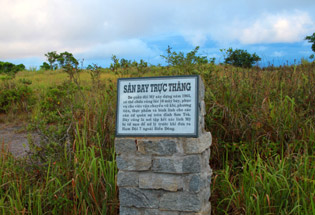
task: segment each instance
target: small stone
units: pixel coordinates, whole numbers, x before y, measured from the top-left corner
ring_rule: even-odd
[[[203,190],[206,189],[210,188],[211,178],[211,174],[213,174],[209,171],[206,171],[201,173],[195,174],[191,174],[185,177],[184,178],[184,191],[186,191],[194,193],[198,193]]]
[[[116,159],[118,169],[120,170],[137,171],[141,171],[148,170],[151,168],[152,162],[151,156],[140,155],[132,154],[128,155],[122,154],[123,155],[118,155]]]
[[[204,200],[201,198],[199,194],[194,194],[186,192],[170,192],[164,194],[160,201],[160,206],[159,204],[160,210],[185,211],[190,212],[199,212],[201,211]]]
[[[187,138],[183,140],[183,148],[185,153],[188,154],[196,154],[201,153],[210,148],[212,141],[212,137],[210,132],[208,132],[201,134],[202,135],[198,138]]]
[[[153,159],[152,171],[154,172],[169,173],[196,173],[200,172],[202,163],[201,160],[201,156],[199,155],[188,155],[190,156],[176,157],[168,157],[170,158],[162,157],[157,157]]]
[[[160,197],[161,199],[162,193],[163,192],[156,190],[144,190],[137,188],[120,188],[119,193],[120,205],[123,206],[129,207],[146,208],[158,208]]]
[[[161,189],[169,191],[176,191],[183,188],[183,179],[181,176],[177,175],[166,174],[148,173],[141,173],[139,177],[139,188],[146,189]]]
[[[142,140],[138,140],[138,151],[144,154],[161,155],[172,155],[178,151],[177,149],[177,145],[175,141],[170,139],[161,139],[158,141]]]
[[[193,173],[200,172],[202,167],[201,160],[200,156],[198,155],[192,155],[190,156],[185,156],[183,162],[182,172],[185,173]]]
[[[155,158],[153,159],[152,170],[153,172],[176,173],[180,173],[182,170],[182,161],[179,160],[175,158],[166,158],[163,157],[159,158]]]
[[[121,169],[118,173],[117,180],[117,185],[120,187],[137,187],[139,184],[139,173],[137,172],[121,171]]]
[[[115,150],[116,154],[131,153],[135,153],[137,149],[135,139],[119,138],[115,138]]]
[[[192,177],[189,184],[189,190],[196,193],[197,192],[199,192],[204,185],[203,186],[203,182],[200,176],[201,175],[196,175],[192,176]]]
[[[207,206],[204,206],[201,212],[181,212],[180,215],[210,215],[211,213],[211,205],[209,201],[206,205]]]

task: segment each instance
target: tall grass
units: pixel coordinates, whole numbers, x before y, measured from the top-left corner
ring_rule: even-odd
[[[213,214],[315,214],[315,71],[314,64],[261,69],[255,68],[249,70],[210,64],[196,67],[189,72],[202,75],[206,88],[205,100],[206,104],[206,129],[212,132],[213,140],[210,164],[214,170],[211,201]],[[90,80],[88,71],[80,73],[80,85],[72,88],[72,84],[62,84],[68,76],[60,71],[25,72],[17,74],[15,80],[30,80],[37,102],[28,109],[31,123],[42,135],[42,145],[33,145],[32,156],[24,160],[14,158],[3,149],[0,160],[0,214],[118,214],[119,204],[117,194],[116,179],[117,169],[115,159],[114,143],[116,86],[115,81],[116,75],[103,69],[97,79]],[[144,74],[133,68],[128,68],[128,74],[124,74],[125,70],[118,71],[120,77],[184,74],[180,68],[149,67]]]
[[[75,142],[73,153],[73,159],[70,161],[65,148],[65,156],[63,162],[56,162],[51,160],[43,166],[27,164],[21,160],[17,160],[10,155],[2,153],[0,161],[1,186],[0,195],[0,210],[1,214],[116,214],[118,205],[115,176],[117,172],[113,148],[111,159],[105,157],[102,153],[100,139],[97,146],[86,147],[87,137],[84,133],[78,133]]]
[[[220,70],[214,70],[205,80],[207,88],[206,95],[207,110],[206,121],[207,129],[211,131],[214,138],[212,149],[211,165],[216,170],[212,186],[212,196],[213,214],[314,214],[314,189],[315,141],[314,137],[315,131],[315,65],[301,66],[275,68],[271,70],[246,70],[227,67]]]
[[[226,165],[223,169],[218,171],[213,181],[213,200],[218,200],[213,209],[213,214],[315,214],[314,206],[315,200],[314,196],[315,192],[315,171],[314,167],[315,163],[315,157],[307,155],[291,155],[281,159],[279,155],[275,155],[267,160],[263,160],[259,155],[249,157],[243,154],[242,157],[241,167],[237,170],[232,170],[230,166]]]
[[[117,171],[113,141],[114,136],[115,102],[115,95],[112,82],[106,80],[104,84],[108,90],[112,89],[113,93],[102,91],[106,88],[89,88],[82,92],[78,87],[76,92],[72,91],[72,84],[67,84],[70,90],[67,95],[57,88],[52,88],[49,92],[55,92],[60,97],[55,101],[53,95],[44,93],[37,98],[46,99],[44,95],[52,97],[50,102],[59,102],[49,106],[42,99],[38,103],[33,114],[33,123],[43,123],[47,122],[45,118],[40,111],[45,110],[51,124],[36,127],[43,137],[41,144],[31,144],[32,152],[28,158],[16,159],[3,148],[0,158],[0,214],[117,214],[119,205],[117,197],[116,177]],[[66,131],[67,138],[58,140],[60,130],[64,131],[63,126],[70,129]],[[70,110],[71,116],[65,119],[67,113],[64,109]],[[48,113],[56,114],[60,117],[51,117]],[[65,85],[61,84],[63,90]],[[62,132],[61,136],[66,135]]]

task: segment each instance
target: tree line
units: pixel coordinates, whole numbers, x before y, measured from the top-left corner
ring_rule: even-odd
[[[165,61],[168,66],[178,67],[186,71],[190,71],[195,65],[209,64],[208,63],[214,64],[216,59],[214,58],[209,58],[209,59],[205,56],[201,56],[197,55],[198,49],[199,51],[199,46],[195,47],[192,51],[186,54],[182,52],[178,52],[172,51],[172,49],[169,45],[166,51],[166,55],[160,55]],[[73,70],[78,70],[79,61],[73,56],[73,54],[66,51],[61,53],[57,53],[56,51],[52,51],[45,54],[47,62],[43,62],[39,69],[46,70],[50,70],[63,69],[70,74]],[[224,64],[232,65],[236,67],[249,68],[258,63],[261,59],[256,53],[250,54],[247,50],[230,48],[228,49],[219,49],[224,56]],[[141,72],[145,72],[146,68],[148,67],[148,63],[141,59],[140,62],[133,61],[127,60],[123,58],[119,60],[114,54],[111,59],[113,61],[110,66],[110,69],[114,72],[118,73],[118,69],[122,69],[126,71],[131,67],[135,67]],[[15,65],[15,64],[8,62],[4,62],[0,61],[0,73],[10,74],[14,74],[20,71],[25,70],[25,66],[22,64]],[[311,48],[314,53],[315,51],[315,33],[312,34],[303,38],[312,44]],[[87,69],[89,70],[93,69],[95,66],[88,65]],[[310,60],[315,58],[314,54],[310,54]]]
[[[4,62],[0,61],[0,74],[14,74],[18,72],[19,71],[25,70],[25,66],[22,64],[15,65],[15,64],[8,62]]]

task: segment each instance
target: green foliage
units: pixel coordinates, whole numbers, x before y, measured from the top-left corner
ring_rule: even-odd
[[[256,68],[252,70],[231,67],[227,70],[214,70],[210,76],[204,79],[206,88],[205,100],[207,109],[206,120],[207,130],[211,131],[214,139],[210,164],[214,170],[215,181],[212,186],[212,198],[214,214],[282,214],[279,212],[284,210],[283,214],[312,214],[305,211],[311,211],[312,195],[314,171],[306,172],[301,168],[300,164],[314,165],[315,160],[313,156],[315,152],[315,114],[314,110],[315,100],[315,71],[312,63],[298,66],[275,68],[268,70],[261,70]]]
[[[73,55],[73,54],[66,51],[59,54],[55,51],[51,52],[48,52],[48,53],[44,55],[46,56],[50,66],[50,70],[54,70],[58,68],[58,64],[60,68],[65,68],[63,69],[67,70],[70,68],[77,68],[78,64],[79,65],[78,61]],[[47,69],[47,63],[43,63],[43,68]]]
[[[59,65],[61,68],[70,67],[76,68],[79,64],[76,58],[74,58],[73,54],[68,52],[62,52],[64,53],[60,53],[57,57],[57,59],[56,59],[59,64]]]
[[[312,43],[312,47],[311,48],[314,53],[315,51],[315,33],[312,34],[314,35],[306,36],[305,39],[306,40],[310,43]],[[314,54],[313,54],[309,57],[312,59],[314,59]]]
[[[118,73],[118,69],[121,68],[121,63],[120,65],[119,60],[114,54],[111,59],[112,59],[113,63],[111,63],[110,68],[113,72],[115,72],[116,75],[120,74]]]
[[[35,100],[33,90],[27,85],[32,84],[26,80],[24,80],[20,82],[22,83],[15,83],[11,81],[6,81],[0,84],[0,113],[7,113],[10,111],[14,113],[21,111],[28,112],[31,107],[34,104]]]
[[[148,63],[146,62],[142,59],[141,58],[139,63],[138,63],[134,61],[136,63],[134,63],[136,66],[138,74],[141,74],[142,75],[148,71]]]
[[[129,60],[127,60],[123,58],[120,60],[120,64],[123,69],[128,69],[131,65],[131,61]]]
[[[0,61],[0,75],[1,73],[8,74],[15,74],[19,71],[25,70],[25,66],[22,64],[16,65],[8,62],[4,62]]]
[[[41,100],[39,104],[40,109],[40,113],[39,118],[47,124],[48,123],[58,122],[58,120],[65,121],[72,117],[71,116],[71,108],[73,104],[74,100],[73,100],[75,95],[78,90],[78,87],[74,84],[70,82],[65,82],[60,85],[53,87],[49,87],[45,93],[42,96]]]
[[[58,65],[56,63],[57,60],[59,55],[58,55],[56,51],[51,51],[53,52],[49,52],[46,54],[44,55],[47,57],[47,61],[48,61],[50,66],[50,70],[54,70],[58,68]]]
[[[217,171],[212,191],[212,198],[213,202],[212,213],[215,214],[297,214],[302,215],[315,213],[315,201],[314,196],[315,184],[312,179],[315,175],[315,171],[313,167],[315,164],[315,157],[310,155],[290,155],[284,158],[278,155],[271,156],[270,159],[264,160],[259,155],[253,156],[251,152],[245,153],[240,154],[242,169],[236,170],[226,164],[225,169]],[[224,195],[219,198],[218,193]],[[240,146],[241,152],[244,148]],[[218,197],[219,201],[214,201]]]
[[[224,53],[225,57],[224,57],[226,65],[227,64],[229,64],[238,67],[247,68],[251,68],[253,64],[254,64],[261,60],[261,59],[256,53],[252,54],[248,53],[246,50],[238,49],[233,50],[232,48],[227,49],[229,50],[221,49],[223,50],[219,50]]]
[[[81,100],[79,96],[80,90],[77,85],[68,81],[53,87],[49,87],[42,95],[36,109],[35,115],[30,126],[31,128],[36,130],[42,138],[40,144],[33,147],[32,154],[35,161],[46,163],[50,159],[57,161],[63,160],[62,159],[61,155],[64,149],[65,144],[69,144],[74,140],[74,136],[73,132],[74,128],[74,115],[75,111],[81,111],[82,107]]]
[[[78,125],[76,131],[75,143],[72,147],[71,153],[66,146],[60,153],[61,160],[54,160],[51,156],[45,163],[33,163],[15,159],[4,150],[1,151],[0,162],[0,187],[0,214],[6,215],[25,214],[58,214],[62,215],[75,214],[118,214],[118,210],[119,204],[117,198],[118,192],[115,178],[117,174],[117,170],[113,147],[109,149],[110,153],[105,153],[102,149],[101,141],[98,134],[94,134],[97,138],[96,145],[92,146],[86,145],[89,140],[85,132],[80,132]]]
[[[93,66],[89,65],[88,67],[89,69],[89,73],[91,77],[92,83],[92,88],[97,89],[99,89],[100,85],[101,85],[100,80],[101,71],[101,67],[100,67],[95,64]]]
[[[66,51],[59,54],[58,53],[54,51],[55,52],[49,52],[46,54],[44,55],[46,56],[48,61],[50,64],[50,69],[53,70],[58,68],[56,61],[59,65],[59,68],[63,69],[69,76],[70,81],[78,82],[78,74],[80,71],[78,68],[79,63],[77,59],[73,56],[73,54]],[[47,64],[46,66],[44,62],[43,67],[47,68]]]
[[[213,138],[210,164],[213,170],[211,193],[212,214],[315,214],[314,192],[315,138],[315,75],[314,64],[304,62],[300,65],[260,69],[256,67],[250,70],[238,67],[196,63],[188,70],[184,70],[185,64],[170,65],[167,69],[161,66],[149,66],[144,62],[134,62],[124,70],[121,66],[122,61],[115,57],[113,63],[120,66],[116,68],[118,77],[128,68],[128,76],[135,77],[153,75],[172,75],[180,70],[180,74],[201,74],[206,88],[205,95],[206,110],[205,121],[206,130],[211,131]],[[115,81],[101,79],[102,69],[93,64],[88,71],[94,84],[83,88],[76,84],[68,82],[45,89],[37,89],[37,105],[33,109],[33,126],[41,136],[41,144],[31,146],[33,156],[28,158],[28,162],[15,160],[2,149],[0,157],[0,214],[118,214],[119,205],[116,184],[117,170],[114,151],[116,87]],[[17,84],[30,86],[31,82],[27,79],[20,79]],[[169,52],[169,58],[180,54]],[[143,63],[144,70],[136,68]],[[2,83],[10,81],[5,79]]]
[[[51,68],[51,67],[47,62],[43,62],[43,63],[40,67],[41,70],[50,70]]]
[[[26,85],[31,85],[32,83],[32,81],[24,78],[23,79],[19,79],[19,82]]]
[[[197,56],[197,53],[199,49],[199,46],[195,47],[195,49],[185,55],[182,51],[178,53],[174,51],[172,53],[172,49],[169,45],[166,50],[167,54],[166,56],[162,55],[160,56],[165,59],[166,63],[170,66],[177,68],[179,70],[178,74],[187,74],[192,73],[195,68],[196,65],[200,65],[209,63],[206,56]]]

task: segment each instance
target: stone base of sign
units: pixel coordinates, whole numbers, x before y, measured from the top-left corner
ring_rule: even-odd
[[[209,165],[210,151],[210,147],[212,140],[210,132],[206,132],[204,128],[205,102],[204,104],[204,86],[200,78],[199,85],[199,127],[199,134],[198,138],[177,137],[120,137],[115,139],[115,145],[117,166],[119,170],[117,180],[117,184],[119,188],[120,211],[120,215],[209,215],[211,211],[211,206],[209,201],[210,195],[210,186],[212,171]]]
[[[119,188],[120,210],[120,215],[153,215],[157,214],[162,215],[206,215],[210,214],[211,207],[209,202],[210,194],[210,184],[212,172],[209,165],[211,138],[211,134],[204,132],[197,138],[116,138],[115,143],[117,158],[117,166],[119,170],[117,181]]]

